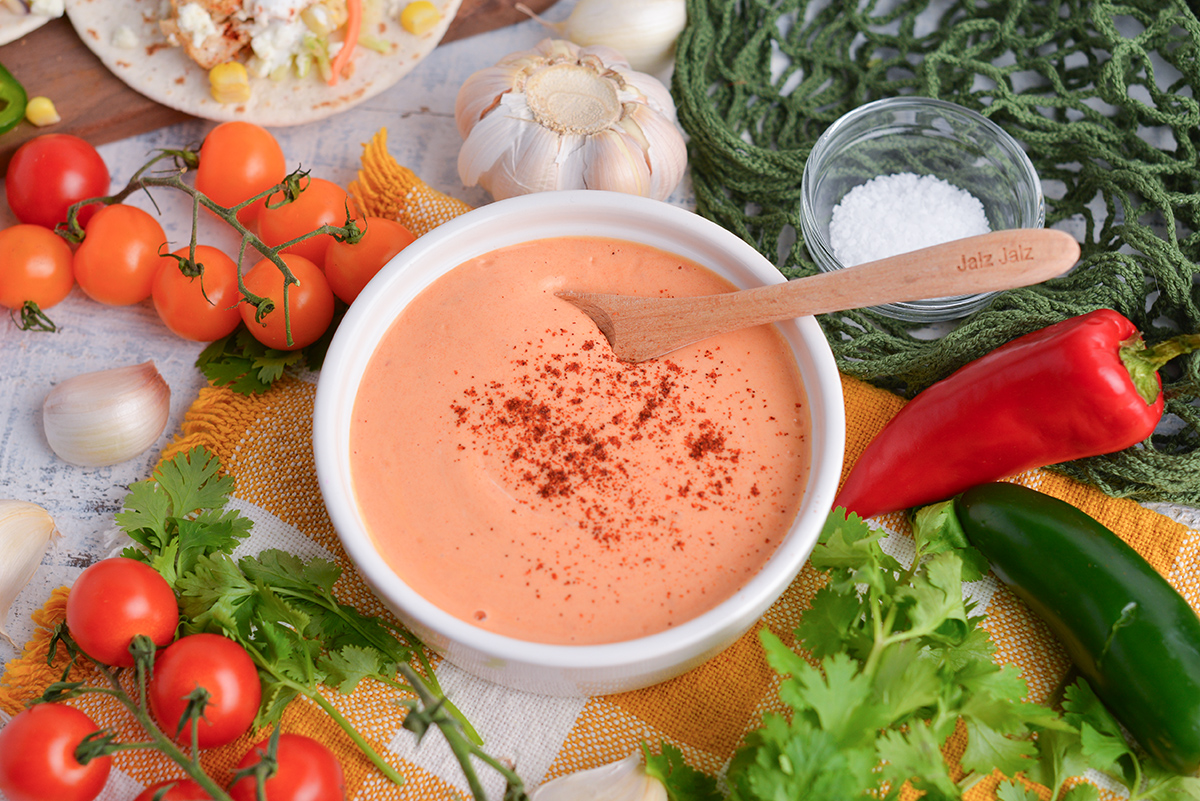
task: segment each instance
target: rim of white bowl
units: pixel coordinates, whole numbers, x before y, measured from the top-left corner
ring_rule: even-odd
[[[621,234],[572,231],[572,219],[588,213],[587,224],[594,224],[602,213],[625,219],[634,227],[665,219],[678,231],[675,244],[654,245],[673,252],[686,250],[686,233],[729,253],[765,284],[786,280],[761,254],[726,229],[688,210],[660,201],[600,190],[567,190],[520,196],[492,203],[445,222],[407,247],[374,278],[345,315],[327,353],[318,381],[313,418],[313,444],[319,484],[332,522],[351,561],[375,591],[440,637],[496,659],[558,669],[614,669],[676,655],[699,654],[717,631],[735,624],[749,625],[779,597],[806,562],[835,497],[844,450],[844,408],[838,371],[830,348],[814,318],[785,322],[806,345],[813,371],[823,379],[815,386],[805,385],[810,409],[820,408],[824,426],[814,418],[811,432],[814,462],[797,519],[774,554],[754,578],[715,608],[666,631],[618,643],[583,645],[537,643],[490,632],[451,615],[415,592],[382,560],[358,514],[348,468],[349,411],[364,369],[388,325],[373,322],[380,310],[403,306],[437,277],[405,287],[408,275],[432,260],[441,265],[437,276],[473,257],[509,244],[556,236],[576,235],[621,238]],[[479,230],[494,225],[497,219],[526,221],[540,213],[546,217],[534,223],[540,232],[519,234],[527,225],[516,226],[497,241],[492,233],[478,237]],[[626,232],[631,241],[644,241],[649,231]],[[821,454],[831,467],[822,472],[816,470],[816,457]],[[814,533],[806,539],[797,534],[800,528]]]

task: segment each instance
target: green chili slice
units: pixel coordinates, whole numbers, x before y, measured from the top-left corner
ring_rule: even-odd
[[[24,88],[2,64],[0,64],[0,134],[7,132],[16,126],[24,116],[27,104],[27,95]]]

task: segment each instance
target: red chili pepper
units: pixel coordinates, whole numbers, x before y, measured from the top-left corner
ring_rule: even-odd
[[[1164,401],[1157,369],[1175,356],[1200,348],[1200,334],[1182,335],[1147,350],[1135,325],[1114,310],[1100,309],[1038,330],[1007,343],[924,390],[908,403],[865,449],[834,502],[863,518],[944,500],[971,487],[1049,465],[1121,450],[1149,438],[1162,417]]]

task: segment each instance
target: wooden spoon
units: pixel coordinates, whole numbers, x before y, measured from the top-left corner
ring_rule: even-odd
[[[1079,259],[1080,245],[1066,232],[1048,229],[1009,229],[961,239],[845,269],[763,287],[705,296],[668,298],[562,291],[556,294],[577,306],[595,322],[618,358],[631,364],[656,358],[684,346],[721,333],[792,318],[891,303],[1004,290],[1038,283],[1065,273]]]

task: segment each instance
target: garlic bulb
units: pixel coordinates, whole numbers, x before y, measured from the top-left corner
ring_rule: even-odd
[[[64,380],[49,392],[43,405],[43,420],[46,435],[51,448],[63,460],[80,466],[91,467],[112,465],[129,459],[147,450],[164,431],[168,420],[170,389],[151,360],[138,365],[86,373]]]
[[[625,759],[596,768],[566,775],[543,784],[530,794],[530,801],[667,801],[668,796],[664,785],[660,780],[647,774],[639,754],[635,753]]]
[[[458,129],[464,140],[458,161],[459,175],[467,186],[480,185],[496,199],[549,190],[584,189],[612,190],[662,200],[669,196],[682,177],[687,159],[684,138],[675,123],[675,106],[665,86],[654,77],[633,70],[615,50],[600,46],[582,48],[566,40],[546,39],[531,50],[511,54],[493,66],[474,73],[464,82],[457,97],[455,113]]]
[[[31,580],[51,540],[59,534],[50,513],[36,504],[18,500],[0,500],[0,636],[16,647],[15,643],[6,629],[4,623],[12,604],[20,592]]]
[[[687,22],[686,0],[580,0],[563,23],[549,23],[534,15],[533,16],[562,37],[582,46],[601,45],[610,47],[620,52],[635,70],[655,74],[662,72],[673,63],[675,42]]]

